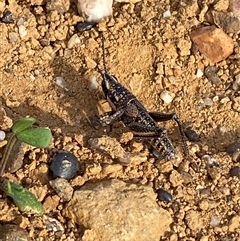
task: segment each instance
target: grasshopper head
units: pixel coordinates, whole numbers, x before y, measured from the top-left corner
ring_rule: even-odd
[[[118,107],[119,99],[119,93],[121,93],[121,87],[122,87],[118,82],[116,78],[116,77],[113,76],[108,74],[109,73],[106,73],[102,74],[102,76],[103,80],[102,81],[102,88],[106,98],[109,103],[114,110],[116,110],[117,105]]]

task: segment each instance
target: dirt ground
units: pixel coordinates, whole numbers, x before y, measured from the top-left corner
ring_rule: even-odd
[[[105,33],[106,61],[109,72],[117,77],[120,83],[132,91],[148,110],[154,110],[166,113],[176,112],[182,120],[184,128],[190,127],[200,135],[200,141],[195,143],[187,142],[193,160],[199,167],[198,171],[191,168],[190,160],[185,159],[181,152],[181,140],[175,122],[160,123],[168,129],[169,135],[177,151],[177,159],[171,162],[157,160],[150,149],[123,133],[124,128],[117,123],[109,135],[116,138],[127,152],[141,152],[147,161],[140,161],[128,168],[123,167],[115,172],[105,175],[101,174],[101,166],[116,163],[110,157],[91,149],[87,141],[94,136],[107,134],[105,128],[95,129],[88,123],[88,118],[105,112],[110,108],[104,97],[100,86],[96,89],[91,86],[90,78],[96,77],[99,84],[101,80],[96,68],[97,64],[103,69],[101,42],[97,29],[78,33],[79,43],[70,48],[69,40],[75,33],[74,25],[83,19],[78,15],[75,2],[67,0],[63,3],[66,9],[61,11],[53,10],[41,0],[28,0],[18,1],[11,0],[0,3],[0,14],[7,8],[13,13],[14,24],[0,23],[0,96],[1,110],[0,129],[9,134],[12,122],[22,117],[31,116],[36,118],[39,125],[49,127],[53,134],[53,142],[48,149],[35,149],[26,151],[23,167],[15,173],[4,175],[11,180],[20,183],[35,193],[43,203],[47,214],[57,219],[63,225],[65,233],[60,236],[46,228],[40,218],[29,217],[20,213],[9,198],[0,192],[0,224],[12,223],[26,229],[34,240],[81,240],[77,228],[73,228],[61,213],[65,205],[51,188],[48,181],[52,179],[48,169],[54,155],[61,150],[72,152],[77,156],[80,162],[80,175],[71,181],[71,185],[76,188],[88,182],[110,178],[114,178],[152,185],[155,191],[159,186],[172,193],[174,200],[170,203],[159,202],[160,206],[168,210],[174,220],[169,231],[160,240],[212,240],[232,241],[240,239],[240,195],[239,178],[230,176],[229,171],[233,166],[239,166],[239,161],[232,158],[226,152],[226,147],[235,142],[239,142],[240,133],[239,124],[239,91],[232,88],[236,75],[240,73],[240,39],[238,34],[230,34],[235,44],[234,53],[227,59],[216,64],[221,81],[219,85],[212,84],[205,76],[197,77],[197,69],[202,71],[212,64],[201,53],[192,51],[193,45],[189,36],[191,29],[203,23],[199,17],[201,9],[195,1],[182,1],[144,0],[134,4],[114,3],[113,17],[101,22],[99,28]],[[159,96],[164,90],[169,91],[174,97],[172,102],[166,105]],[[219,164],[211,168],[203,155],[209,155]],[[56,77],[62,77],[65,82],[63,87],[56,83]],[[163,12],[170,9],[172,16],[168,18],[163,18]],[[4,144],[0,145],[2,154]],[[180,175],[180,169],[186,173]]]

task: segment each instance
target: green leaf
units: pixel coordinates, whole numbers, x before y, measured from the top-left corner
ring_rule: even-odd
[[[6,186],[3,191],[9,196],[12,197],[13,200],[17,207],[23,212],[30,214],[41,215],[44,213],[44,209],[42,203],[38,201],[35,195],[22,186],[18,184],[14,183],[8,181]]]
[[[36,128],[24,130],[18,133],[16,133],[17,138],[21,141],[33,146],[41,148],[45,148],[46,147],[50,144],[52,137],[51,131],[47,128],[39,127]]]
[[[12,127],[12,131],[15,135],[16,134],[24,130],[33,125],[36,121],[36,119],[31,117],[27,118],[23,118],[15,122]]]

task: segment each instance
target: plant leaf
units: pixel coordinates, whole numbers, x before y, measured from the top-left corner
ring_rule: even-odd
[[[23,118],[15,122],[12,127],[12,131],[15,135],[16,134],[24,130],[33,125],[36,121],[36,119],[31,117],[27,118]]]
[[[33,146],[41,148],[45,148],[46,147],[50,144],[52,137],[52,135],[50,129],[41,127],[38,127],[36,128],[24,130],[18,133],[16,133],[17,138],[21,141]]]

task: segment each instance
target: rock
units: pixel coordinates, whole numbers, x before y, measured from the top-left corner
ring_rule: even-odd
[[[161,188],[156,190],[158,200],[168,202],[172,202],[173,198],[173,197],[170,193],[165,190]]]
[[[110,241],[114,240],[123,241],[144,241],[148,240],[155,241],[159,241],[161,235],[168,231],[170,223],[172,223],[172,219],[169,213],[165,210],[159,207],[156,202],[156,195],[151,188],[152,187],[126,183],[116,179],[94,183],[85,184],[79,191],[75,191],[73,198],[64,210],[64,215],[78,224],[83,226],[87,229],[84,234],[85,239],[89,231],[96,238],[87,240]]]
[[[86,22],[98,22],[103,18],[111,15],[112,13],[112,8],[113,0],[78,0],[77,3],[78,12],[88,21]]]
[[[240,19],[237,17],[228,12],[224,12],[212,11],[212,14],[214,22],[216,25],[224,30],[224,32],[228,33],[232,33],[236,34],[239,33],[240,29]]]
[[[218,28],[214,26],[207,26],[192,31],[190,35],[191,38],[194,43],[197,44],[199,51],[204,55],[211,60],[212,63],[217,63],[221,61],[226,59],[227,57],[233,53],[234,44],[233,39],[226,34],[223,30]]]
[[[31,240],[26,230],[25,230],[21,228],[16,225],[12,224],[7,224],[0,227],[0,240],[11,241],[15,241],[19,240],[24,241],[29,241]]]
[[[61,14],[62,14],[68,11],[70,6],[70,1],[68,0],[50,0],[50,1],[48,0],[46,6],[46,10],[49,12],[56,11]]]
[[[80,39],[77,34],[74,34],[69,40],[67,46],[70,50],[71,49],[75,46],[81,43]]]
[[[229,223],[229,232],[233,232],[237,229],[240,228],[240,216],[238,215],[234,215],[236,216],[233,216]]]
[[[27,31],[25,26],[23,25],[21,25],[17,28],[19,28],[19,34],[22,39],[26,36],[28,32]]]
[[[4,23],[9,24],[10,23],[14,23],[12,12],[6,9],[3,13],[3,16],[0,20],[1,21]]]
[[[169,180],[173,187],[181,186],[183,182],[183,179],[181,174],[175,170],[173,170],[169,177]]]
[[[240,149],[240,143],[235,142],[233,143],[226,148],[226,152],[230,155],[232,155],[235,151],[239,151]]]
[[[70,201],[70,200],[72,197],[73,192],[73,188],[71,186],[68,182],[68,181],[62,178],[57,178],[54,180],[52,180],[49,182],[51,186],[62,200],[65,201]]]
[[[167,104],[171,103],[175,95],[174,94],[167,91],[164,91],[160,94],[160,98]]]
[[[209,66],[205,68],[204,73],[208,80],[212,82],[212,83],[216,85],[220,85],[221,84],[221,80],[218,76],[217,74],[218,68],[214,66]]]
[[[126,3],[134,4],[141,1],[142,0],[115,0],[115,2]]]
[[[185,221],[186,221],[188,227],[193,231],[201,230],[204,226],[203,223],[204,225],[203,219],[199,212],[197,211],[192,210],[188,211],[185,217]]]
[[[213,6],[214,10],[219,11],[219,12],[222,11],[227,11],[229,7],[229,0],[219,0],[215,1],[215,2]]]
[[[235,16],[237,16],[240,20],[240,0],[230,0],[230,3],[229,10],[231,10]]]
[[[196,142],[200,141],[200,136],[196,133],[197,132],[190,128],[186,128],[188,129],[184,130],[184,132],[186,136],[188,139],[189,140],[192,142]]]
[[[231,167],[230,174],[231,177],[235,176],[239,178],[240,180],[240,167],[236,166],[232,168]]]

